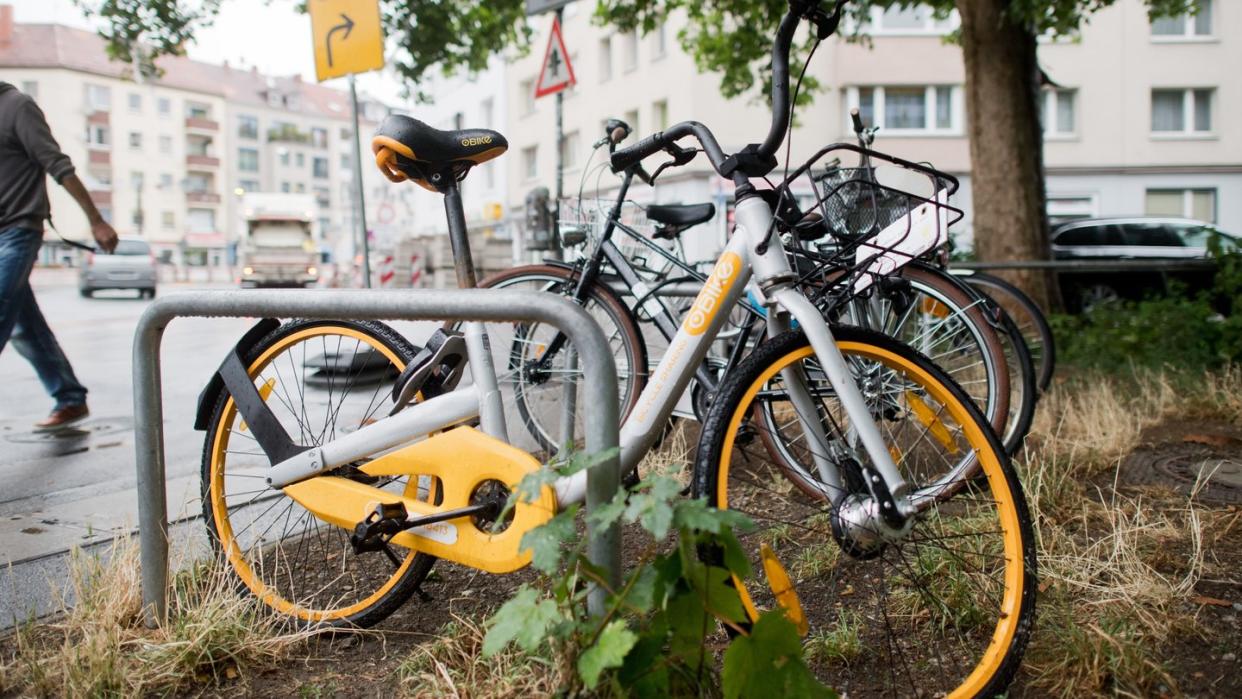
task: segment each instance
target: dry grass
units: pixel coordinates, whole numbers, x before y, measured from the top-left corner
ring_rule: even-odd
[[[1157,491],[1126,496],[1113,487],[1121,460],[1138,444],[1142,431],[1171,415],[1233,420],[1241,416],[1242,372],[1233,371],[1190,378],[1147,373],[1123,379],[1093,375],[1058,387],[1045,398],[1021,464],[1029,504],[1036,517],[1041,585],[1038,625],[1026,658],[1027,684],[1040,695],[1079,696],[1103,693],[1133,696],[1178,692],[1165,662],[1167,644],[1198,632],[1187,603],[1203,570],[1205,542],[1219,518],[1190,498]]]
[[[62,599],[55,620],[23,626],[6,642],[7,650],[0,658],[0,692],[29,696],[129,696],[170,693],[189,686],[210,685],[270,665],[283,658],[316,632],[288,628],[270,615],[262,614],[255,600],[236,594],[230,576],[214,566],[198,565],[176,575],[170,599],[168,623],[157,629],[146,629],[142,622],[137,545],[131,538],[121,538],[103,558],[75,551],[70,558],[68,588],[72,606]]]
[[[441,629],[435,640],[416,648],[397,669],[402,695],[414,697],[452,697],[460,699],[475,697],[547,697],[556,694],[562,685],[561,668],[550,660],[522,652],[512,647],[488,658],[482,657],[482,645],[486,631],[477,621],[455,615],[454,620]]]

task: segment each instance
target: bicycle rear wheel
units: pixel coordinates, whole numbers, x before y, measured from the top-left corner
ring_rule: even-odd
[[[738,537],[754,571],[764,571],[765,548],[784,564],[800,601],[800,613],[783,604],[758,575],[739,587],[752,620],[762,610],[784,608],[805,629],[804,644],[809,666],[816,675],[849,696],[992,696],[1004,691],[1019,666],[1033,621],[1036,590],[1036,565],[1031,524],[1022,491],[999,442],[967,395],[928,359],[882,335],[855,328],[835,328],[837,342],[858,380],[919,510],[904,533],[882,531],[867,517],[866,454],[851,445],[849,420],[830,388],[813,378],[821,373],[802,333],[788,332],[762,345],[727,377],[703,427],[695,470],[694,492],[715,506],[745,513],[757,526]],[[809,471],[794,478],[755,444],[753,431],[763,428],[748,421],[758,403],[773,403],[772,411],[798,421],[782,381],[791,371],[807,377],[819,414],[808,419],[823,424],[833,446],[835,469],[841,474],[842,490]],[[963,474],[956,482],[945,483],[941,475],[953,452],[974,452],[984,477]]]
[[[966,282],[986,294],[1005,310],[1013,319],[1027,345],[1031,357],[1037,368],[1037,387],[1040,392],[1046,391],[1051,381],[1055,368],[1056,360],[1055,344],[1052,332],[1045,315],[1029,296],[1013,285],[1002,279],[982,272],[973,272],[962,276]]]
[[[428,574],[435,558],[393,544],[384,551],[355,554],[349,542],[349,532],[319,519],[282,491],[266,486],[264,479],[271,464],[226,392],[216,402],[206,436],[202,461],[203,513],[211,543],[245,589],[272,610],[307,624],[366,627],[379,622],[406,601]],[[261,395],[286,432],[299,444],[317,445],[383,417],[391,406],[392,382],[414,355],[416,349],[391,328],[376,322],[346,321],[294,321],[283,324],[263,338],[242,358]],[[408,477],[376,479],[358,471],[361,461],[323,474],[359,480],[397,494],[419,497],[419,483]]]

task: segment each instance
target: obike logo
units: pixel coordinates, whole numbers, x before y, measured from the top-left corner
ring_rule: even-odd
[[[461,144],[463,147],[467,147],[490,144],[492,141],[492,136],[480,136],[478,137],[471,137],[462,139]]]
[[[685,328],[690,335],[701,335],[710,325],[724,298],[736,279],[742,267],[742,261],[736,253],[727,252],[719,260],[704,287],[696,298],[685,320]]]

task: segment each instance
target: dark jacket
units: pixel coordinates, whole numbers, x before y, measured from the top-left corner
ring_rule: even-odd
[[[19,227],[42,230],[44,221],[51,213],[46,187],[46,175],[50,175],[59,183],[66,177],[74,173],[74,168],[68,156],[63,153],[51,133],[43,113],[33,99],[17,90],[13,85],[0,81],[0,232],[12,227]]]

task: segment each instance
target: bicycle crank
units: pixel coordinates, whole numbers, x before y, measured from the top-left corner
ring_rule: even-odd
[[[555,514],[556,502],[552,488],[545,486],[532,502],[519,502],[503,520],[499,519],[509,493],[523,477],[541,467],[532,455],[465,425],[449,430],[375,459],[358,469],[371,477],[408,477],[404,492],[386,491],[347,477],[323,476],[288,485],[283,491],[323,522],[352,531],[351,541],[356,552],[385,550],[391,543],[491,573],[513,572],[528,564],[532,553],[519,547],[524,533],[548,521]]]

